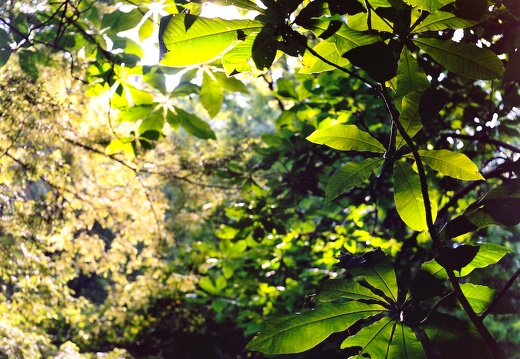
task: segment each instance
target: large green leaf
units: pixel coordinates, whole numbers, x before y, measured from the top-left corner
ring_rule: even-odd
[[[176,115],[176,119],[171,118],[171,114],[169,117],[168,122],[173,123],[177,122],[189,133],[199,138],[204,139],[216,139],[216,135],[209,125],[209,124],[205,122],[195,115],[187,112],[179,108],[175,107]]]
[[[363,328],[354,335],[349,337],[341,344],[341,348],[358,347],[362,348],[356,356],[350,358],[366,358],[366,354],[370,355],[370,358],[411,358],[416,359],[427,358],[421,343],[417,338],[415,334],[410,327],[389,317],[385,317],[375,323]]]
[[[385,147],[368,133],[358,129],[356,125],[344,125],[340,124],[324,129],[317,130],[307,137],[308,140],[317,144],[324,144],[332,148],[340,150],[348,151],[352,150],[361,152],[365,151],[379,153],[385,153]]]
[[[461,153],[457,153],[447,150],[419,150],[419,154],[423,162],[429,166],[434,170],[439,172],[446,176],[449,176],[457,179],[470,181],[473,180],[484,180],[484,177],[480,174],[476,165],[465,155]],[[409,159],[414,156],[408,155]]]
[[[408,135],[411,139],[420,131],[423,126],[421,121],[419,103],[420,105],[421,93],[419,92],[411,92],[402,99],[401,110],[399,120]],[[404,139],[399,132],[396,136],[396,148],[399,149],[407,144]]]
[[[418,38],[413,40],[415,44],[432,57],[436,61],[442,65],[448,70],[455,73],[471,79],[489,80],[500,79],[504,72],[504,68],[500,59],[490,50],[479,47],[473,44],[459,43],[449,40],[440,40],[428,38]]]
[[[165,122],[164,113],[163,108],[150,113],[141,123],[138,130],[138,133],[141,134],[145,133],[147,131],[152,131],[161,132]]]
[[[429,86],[429,82],[423,70],[419,66],[416,60],[408,49],[404,47],[401,54],[397,70],[397,88],[395,97],[396,97],[395,101],[398,102],[405,96],[412,92],[419,92],[425,89]]]
[[[162,65],[177,67],[184,67],[208,62],[220,55],[234,43],[255,31],[257,32],[261,30],[263,26],[262,22],[251,20],[225,20],[218,18],[214,18],[210,19],[183,14],[178,14],[172,16],[165,28],[161,40],[168,52],[165,55],[161,62]],[[193,18],[190,27],[186,28],[187,15]]]
[[[397,161],[394,165],[394,198],[397,211],[404,222],[412,229],[418,231],[422,231],[427,229],[426,215],[424,200],[421,189],[421,185],[419,175],[413,170],[411,166],[404,162]],[[430,197],[430,201],[433,219],[435,219],[437,208],[436,202]]]
[[[213,75],[204,70],[203,77],[200,92],[200,99],[203,106],[208,112],[209,116],[212,118],[216,116],[220,110],[223,100],[223,90],[220,84]]]
[[[358,299],[369,300],[375,300],[382,301],[384,299],[376,294],[371,290],[352,280],[342,279],[332,279],[321,283],[319,286],[315,300],[320,301],[333,301],[339,298],[344,298],[356,300]]]
[[[101,29],[107,28],[110,34],[114,34],[131,29],[137,26],[141,20],[143,16],[141,12],[138,8],[134,8],[129,12],[115,11],[104,14],[101,23]]]
[[[442,11],[438,11],[434,13],[429,15],[420,23],[412,30],[417,33],[428,31],[438,31],[448,29],[458,29],[470,27],[478,23],[478,21],[469,20],[458,17],[452,13]]]
[[[384,159],[378,158],[369,158],[359,162],[350,162],[333,174],[329,181],[326,189],[325,202],[327,203],[333,200],[343,193],[344,191],[353,187],[367,180],[374,171],[382,165]]]
[[[343,54],[350,50],[358,47],[372,44],[381,41],[380,35],[370,34],[366,32],[353,30],[345,25],[343,25],[332,35],[326,39],[326,42],[333,43],[336,47],[338,53]],[[325,21],[317,23],[312,30],[319,36],[322,32],[326,31],[330,23]]]
[[[520,179],[514,179],[503,183],[475,202],[468,207],[461,216],[459,216],[447,223],[440,233],[442,239],[450,239],[488,226],[494,224],[506,227],[510,227],[520,223]]]
[[[302,352],[312,348],[330,336],[332,333],[344,331],[360,319],[364,319],[380,313],[386,310],[383,306],[376,304],[368,304],[355,301],[344,303],[319,303],[315,309],[296,314],[292,314],[277,318],[267,322],[265,328],[247,345],[247,349],[258,351],[268,354],[285,354]]]
[[[454,272],[458,276],[465,276],[472,272],[474,269],[483,268],[496,263],[502,259],[507,253],[514,253],[514,251],[496,244],[485,243],[483,244],[479,244],[479,250],[473,260],[459,272]],[[443,267],[435,260],[427,261],[422,265],[421,269],[429,273],[438,278],[447,279],[447,274]]]
[[[392,302],[397,302],[398,290],[396,275],[391,260],[379,248],[370,252],[364,254],[360,257],[362,258],[354,257],[358,263],[346,264],[345,267],[347,271],[354,276],[360,276],[364,278],[368,284],[380,291]]]
[[[496,290],[482,285],[477,285],[470,283],[463,283],[460,285],[464,295],[470,304],[473,309],[476,313],[482,313],[489,305],[492,301],[495,295]]]
[[[405,2],[412,6],[417,7],[422,10],[426,10],[432,13],[449,3],[454,2],[454,0],[405,0]]]

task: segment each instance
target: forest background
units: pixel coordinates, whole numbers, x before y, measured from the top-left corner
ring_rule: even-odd
[[[478,358],[520,358],[519,261],[520,183],[518,179],[520,144],[520,3],[514,0],[470,1],[431,0],[303,1],[295,0],[176,2],[168,0],[126,1],[103,0],[6,1],[0,5],[0,264],[0,354],[6,358],[256,358],[284,355],[295,358],[349,357]]]

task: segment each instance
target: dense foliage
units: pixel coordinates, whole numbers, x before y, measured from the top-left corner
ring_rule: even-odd
[[[292,0],[177,2],[168,0],[126,1],[61,0],[52,2],[7,0],[0,8],[0,217],[0,241],[4,255],[0,263],[0,353],[7,358],[132,358],[220,358],[261,357],[265,354],[294,354],[299,357],[446,358],[518,358],[520,322],[515,315],[520,299],[519,275],[520,151],[520,6],[516,0]],[[225,6],[220,19],[210,12]]]

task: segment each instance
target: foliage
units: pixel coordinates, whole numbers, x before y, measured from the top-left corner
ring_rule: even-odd
[[[0,9],[0,64],[3,68],[1,110],[2,226],[0,236],[6,257],[1,264],[3,331],[0,349],[8,357],[61,357],[105,351],[114,356],[169,357],[173,353],[219,357],[242,355],[242,348],[225,347],[225,334],[241,343],[257,332],[246,348],[270,354],[298,353],[315,350],[333,354],[336,348],[319,343],[341,336],[342,355],[357,357],[510,357],[518,355],[512,337],[504,338],[497,324],[518,305],[517,264],[519,210],[518,153],[518,35],[520,12],[515,1],[386,0],[232,1],[244,17],[230,20],[204,16],[205,7],[230,5],[229,1],[176,2],[168,0],[132,2],[62,0],[57,2],[7,1]],[[159,64],[150,64],[145,43],[157,41]],[[186,348],[184,338],[206,338],[205,346]]]

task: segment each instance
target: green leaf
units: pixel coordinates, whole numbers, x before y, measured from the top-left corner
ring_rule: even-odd
[[[492,190],[487,194],[469,206],[462,215],[448,222],[444,228],[440,232],[441,238],[451,239],[466,233],[474,231],[488,226],[494,224],[506,227],[510,227],[520,223],[520,179],[514,179],[505,182]]]
[[[151,17],[148,17],[142,24],[139,29],[138,33],[139,39],[142,43],[142,41],[149,38],[153,33],[154,27],[154,23]]]
[[[283,97],[292,98],[299,101],[299,97],[295,89],[294,83],[290,80],[282,78],[281,78],[276,81],[276,85],[277,93],[278,95]]]
[[[219,292],[210,277],[201,277],[199,281],[199,286],[205,291],[210,294],[216,295]]]
[[[406,3],[414,7],[417,7],[422,10],[426,10],[432,13],[449,3],[454,2],[454,0],[405,0]]]
[[[489,305],[492,301],[495,295],[496,291],[493,289],[486,286],[481,285],[477,285],[470,283],[463,283],[460,285],[464,295],[470,304],[474,311],[478,314],[483,312]]]
[[[396,102],[401,102],[403,97],[412,92],[420,92],[430,86],[425,73],[419,66],[416,59],[415,59],[410,51],[405,47],[403,47],[397,70],[397,81]]]
[[[6,64],[10,57],[12,53],[12,50],[5,48],[1,48],[0,51],[0,67],[4,66]]]
[[[366,353],[372,358],[412,358],[416,359],[427,358],[421,343],[417,338],[412,329],[402,323],[396,321],[389,317],[385,317],[368,326],[363,328],[354,335],[347,338],[341,345],[341,349],[352,347],[362,347],[356,358],[366,358]]]
[[[220,110],[223,100],[223,90],[218,81],[211,74],[204,70],[203,77],[200,92],[200,99],[203,106],[208,112],[209,116],[212,118],[216,116]]]
[[[249,72],[254,76],[259,76],[265,72],[257,68],[252,58],[252,47],[258,33],[255,33],[247,36],[245,40],[241,41],[229,51],[224,54],[222,58],[222,64],[227,75],[230,76],[238,73]]]
[[[335,199],[345,191],[367,180],[374,171],[382,165],[384,159],[376,158],[369,158],[359,162],[350,162],[333,174],[328,183],[325,196],[325,204]]]
[[[473,44],[458,43],[450,40],[440,40],[428,38],[418,38],[413,40],[416,45],[431,56],[436,61],[442,65],[448,70],[455,73],[471,79],[487,80],[500,79],[504,72],[504,68],[500,59],[490,50],[479,47]]]
[[[175,67],[185,67],[205,63],[212,60],[223,53],[229,46],[238,41],[239,34],[243,34],[248,35],[255,31],[260,31],[264,25],[261,22],[252,20],[225,20],[218,18],[207,19],[198,16],[187,30],[185,26],[186,14],[178,14],[172,16],[165,28],[161,40],[168,52],[165,55],[160,64]]]
[[[419,103],[420,105],[421,92],[411,92],[402,99],[401,110],[399,120],[410,138],[413,138],[423,127],[420,115],[420,110]],[[399,149],[406,145],[406,142],[400,134],[401,133],[397,133],[396,138],[396,148]]]
[[[386,310],[383,306],[375,304],[369,304],[358,302],[336,303],[325,303],[318,304],[315,309],[296,314],[292,314],[277,318],[267,322],[265,328],[247,345],[246,349],[258,351],[268,354],[280,354],[299,353],[312,348],[327,338],[333,333],[343,331],[359,320],[367,318]]]
[[[142,105],[140,106],[134,106],[120,112],[117,119],[120,122],[133,122],[147,117],[153,109],[153,105]]]
[[[459,272],[455,272],[456,275],[462,277],[468,275],[475,269],[480,268],[484,268],[490,265],[498,263],[507,253],[514,253],[514,251],[496,244],[485,243],[483,244],[479,244],[479,250],[473,260]],[[435,276],[436,278],[447,279],[447,274],[443,267],[435,260],[427,261],[422,265],[421,269]]]
[[[394,165],[394,198],[397,211],[404,222],[412,229],[418,231],[422,231],[427,229],[424,200],[422,194],[419,176],[408,163],[396,161]],[[430,195],[430,200],[433,219],[435,220],[437,209],[436,203]]]
[[[163,110],[161,107],[159,110],[150,113],[141,123],[139,127],[138,132],[140,134],[150,131],[162,132],[163,127],[165,122]]]
[[[351,150],[363,152],[365,151],[379,153],[385,153],[385,147],[368,133],[358,129],[356,125],[344,125],[340,124],[327,128],[314,131],[307,139],[311,142],[318,144],[324,144],[330,147],[338,150],[349,151]]]
[[[380,301],[385,300],[369,289],[352,280],[342,279],[332,279],[321,283],[318,288],[315,300],[324,302],[329,301],[333,301],[339,298],[344,298],[356,300],[360,299],[365,300],[376,300]]]
[[[232,92],[238,92],[246,94],[248,93],[248,90],[245,84],[241,81],[235,78],[231,77],[227,77],[225,73],[221,72],[214,72],[213,74],[220,85],[224,90]]]
[[[128,13],[120,11],[109,12],[103,15],[101,23],[101,28],[103,29],[108,28],[109,33],[114,34],[131,29],[137,26],[141,20],[143,15],[138,8],[135,8]]]
[[[381,37],[377,35],[365,33],[367,32],[353,30],[345,25],[342,25],[337,31],[326,40],[327,43],[331,43],[335,45],[338,53],[343,54],[348,51],[358,47],[373,44],[381,41]],[[326,31],[330,23],[322,21],[315,25],[313,31],[318,36],[320,36],[322,32]],[[320,55],[322,55],[319,51],[315,49]]]
[[[372,286],[383,293],[392,302],[397,302],[398,290],[396,274],[390,259],[381,249],[377,249],[363,254],[361,258],[355,257],[359,263],[349,264],[345,265],[346,270],[354,276],[361,276]]]
[[[473,180],[485,180],[483,176],[479,173],[477,166],[465,155],[461,153],[457,153],[447,150],[419,150],[419,154],[423,162],[429,166],[434,170],[439,172],[446,176],[449,176],[457,179],[470,181]],[[413,156],[409,155],[406,157],[413,158]]]
[[[418,33],[429,31],[439,31],[449,29],[461,29],[471,27],[479,22],[460,18],[453,14],[453,13],[441,11],[438,11],[434,13],[429,15],[420,23],[413,29],[413,32]]]
[[[180,108],[174,107],[177,115],[178,120],[181,126],[189,133],[199,138],[204,139],[216,139],[216,135],[209,125],[194,114],[188,113]]]
[[[349,63],[347,59],[342,57],[338,52],[335,44],[328,41],[321,41],[312,49],[319,55],[329,61],[342,67],[346,67]],[[326,71],[330,71],[336,69],[335,67],[324,62],[318,58],[313,55],[310,51],[306,51],[301,61],[302,62],[302,66],[298,72],[304,74],[316,73],[320,73]]]

